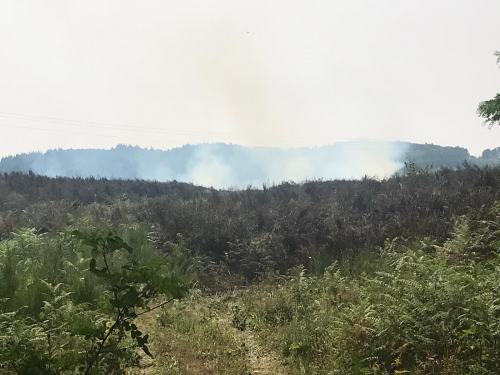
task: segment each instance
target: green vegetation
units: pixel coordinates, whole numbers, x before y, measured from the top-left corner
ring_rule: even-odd
[[[286,276],[269,273],[250,288],[219,296],[205,297],[196,296],[165,308],[160,318],[161,335],[176,336],[176,343],[162,360],[175,361],[182,369],[201,362],[208,367],[188,372],[172,372],[198,374],[213,373],[236,374],[245,372],[238,370],[210,371],[210,359],[204,360],[202,356],[217,353],[219,359],[233,358],[231,363],[244,358],[251,364],[248,334],[253,336],[261,350],[259,360],[274,366],[263,373],[311,374],[498,374],[500,369],[499,347],[500,343],[500,256],[500,214],[497,206],[482,220],[458,219],[452,237],[441,247],[428,237],[418,241],[394,239],[375,251],[364,252],[346,262],[334,262],[321,273],[312,273],[300,266],[292,269]],[[223,337],[207,333],[215,326],[220,334],[232,334],[233,339],[241,341],[228,351]],[[210,337],[210,345],[204,346],[203,337]],[[182,352],[189,345],[195,352]]]
[[[137,363],[138,356],[133,349],[138,347],[151,356],[148,346],[148,334],[144,335],[134,323],[133,319],[165,304],[150,306],[150,302],[161,294],[173,299],[182,297],[186,289],[165,268],[165,262],[158,257],[153,256],[153,251],[147,247],[140,253],[134,253],[132,248],[112,229],[105,229],[84,233],[68,229],[54,237],[37,236],[32,230],[24,230],[15,234],[11,240],[0,242],[0,281],[1,285],[0,316],[0,368],[3,374],[121,374],[125,368]],[[147,257],[147,262],[144,266],[138,262],[137,257]]]
[[[500,370],[500,203],[500,168],[464,165],[460,168],[432,170],[409,162],[403,175],[381,180],[367,178],[357,181],[311,181],[238,191],[208,189],[186,184],[114,180],[50,178],[29,174],[5,174],[0,176],[0,374],[228,374],[459,374],[498,374]]]
[[[490,128],[496,125],[500,125],[500,93],[495,95],[493,99],[486,101],[480,103],[478,107],[477,112],[479,116],[485,119],[484,123],[488,125]],[[494,55],[497,57],[497,64],[500,64],[500,51],[496,51]]]
[[[499,149],[485,150],[479,163],[464,149],[415,144],[403,171],[388,179],[377,180],[367,177],[354,181],[308,181],[239,191],[210,189],[187,184],[87,178],[52,178],[16,172],[0,174],[0,373],[8,375],[186,374],[363,375],[495,375],[500,373],[500,189]],[[479,105],[478,113],[491,126],[500,122],[499,96]],[[10,172],[18,161],[28,166],[27,158],[1,160]],[[175,152],[193,151],[188,147]]]

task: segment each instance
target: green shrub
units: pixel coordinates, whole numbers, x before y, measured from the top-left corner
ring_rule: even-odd
[[[89,232],[65,231],[54,237],[37,235],[31,230],[20,231],[11,240],[0,242],[0,281],[11,289],[0,288],[3,292],[0,315],[0,369],[7,374],[72,374],[76,372],[87,374],[123,374],[125,368],[137,363],[138,357],[133,348],[138,347],[151,356],[148,346],[148,335],[142,333],[134,323],[136,317],[183,296],[185,288],[170,271],[164,260],[153,256],[152,252],[140,246],[138,254],[110,227]],[[167,300],[151,307],[152,300],[160,296],[167,296]],[[142,265],[137,259],[144,260]]]

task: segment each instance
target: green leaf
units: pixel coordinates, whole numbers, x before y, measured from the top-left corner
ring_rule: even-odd
[[[296,350],[301,348],[302,347],[302,343],[298,343],[294,342],[290,345],[289,349],[292,350]]]
[[[470,328],[462,331],[462,332],[468,335],[474,335],[476,332],[476,330],[475,326],[473,326]]]

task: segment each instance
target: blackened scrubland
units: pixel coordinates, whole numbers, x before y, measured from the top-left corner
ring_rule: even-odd
[[[0,374],[52,374],[230,374],[342,374],[495,375],[500,371],[500,304],[499,284],[500,256],[500,167],[479,168],[465,163],[461,168],[436,170],[408,162],[404,173],[381,181],[375,179],[291,182],[242,190],[218,190],[176,182],[43,177],[32,173],[0,174]]]
[[[157,248],[164,253],[175,253],[179,265],[196,260],[197,273],[207,289],[223,287],[213,276],[227,281],[227,286],[251,281],[269,268],[284,273],[291,267],[301,264],[307,265],[320,254],[324,262],[341,258],[359,249],[380,246],[388,238],[402,237],[409,238],[432,237],[442,244],[449,236],[456,216],[467,214],[474,215],[487,208],[500,198],[500,167],[480,168],[466,164],[456,170],[444,168],[433,172],[409,163],[404,175],[382,180],[367,178],[356,180],[289,182],[257,189],[235,190],[218,190],[175,182],[165,183],[134,180],[119,180],[72,178],[50,178],[34,174],[11,173],[0,176],[0,239],[8,239],[14,231],[27,227],[35,228],[38,233],[56,232],[71,224],[85,223],[89,227],[106,223],[116,226],[139,224],[145,228]],[[226,275],[232,275],[239,280],[230,280]]]

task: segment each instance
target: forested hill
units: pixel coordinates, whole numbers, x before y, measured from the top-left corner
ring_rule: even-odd
[[[479,159],[470,155],[467,149],[459,147],[445,147],[429,144],[417,144],[402,142],[375,142],[358,141],[339,143],[324,147],[287,149],[255,147],[246,147],[222,143],[194,145],[187,145],[167,151],[120,145],[110,150],[90,149],[51,150],[44,153],[37,152],[6,157],[0,160],[0,172],[25,172],[32,171],[37,174],[52,177],[60,176],[73,177],[95,177],[168,181],[193,182],[200,185],[224,188],[233,186],[241,188],[251,184],[259,186],[265,183],[279,183],[292,180],[297,182],[314,178],[335,179],[362,178],[364,175],[386,177],[401,169],[406,161],[410,160],[421,167],[432,166],[436,168],[461,166],[465,160],[470,164],[481,166],[498,163],[499,149],[485,150]]]

